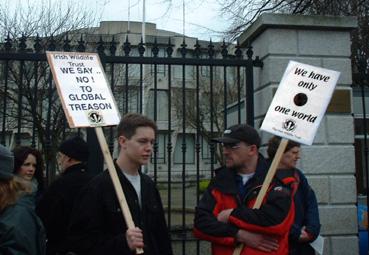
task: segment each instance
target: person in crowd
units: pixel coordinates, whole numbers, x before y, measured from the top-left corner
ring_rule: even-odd
[[[153,181],[139,170],[150,161],[157,129],[156,125],[151,119],[139,114],[131,113],[124,116],[120,122],[117,129],[118,142],[120,151],[117,158],[114,162],[116,171],[129,207],[136,228],[127,228],[113,185],[109,172],[105,171],[96,176],[83,191],[80,198],[74,209],[70,226],[70,238],[71,250],[78,254],[107,254],[111,255],[134,254],[136,249],[143,248],[144,254],[157,255],[172,255],[172,249],[160,195]]]
[[[41,198],[36,208],[37,213],[43,222],[46,229],[48,242],[47,243],[47,254],[53,255],[58,254],[65,254],[68,250],[66,242],[67,236],[67,231],[71,213],[75,199],[84,185],[91,179],[91,176],[86,169],[86,165],[89,155],[88,144],[80,137],[76,136],[66,140],[58,147],[57,160],[61,173],[57,180],[52,183]]]
[[[289,237],[290,239],[290,255],[315,255],[315,251],[309,244],[316,239],[320,231],[320,223],[317,199],[313,190],[310,186],[304,174],[295,166],[300,158],[300,144],[296,142],[289,140],[278,167],[280,171],[291,171],[291,174],[295,176],[299,181],[299,185],[294,197],[295,207],[295,219],[291,229]],[[267,151],[269,160],[273,159],[280,144],[281,138],[274,136],[269,140]]]
[[[13,174],[14,164],[14,158],[12,154],[7,148],[0,144],[0,254],[19,255],[45,255],[45,245],[46,241],[44,228],[40,220],[30,205],[28,199],[24,200],[23,197],[30,189],[25,182]]]
[[[13,150],[14,156],[14,173],[30,183],[32,188],[32,192],[30,197],[33,201],[33,204],[36,205],[40,198],[44,190],[44,164],[43,159],[41,154],[38,150],[28,146],[18,146]]]
[[[210,241],[213,255],[232,255],[237,244],[244,244],[241,254],[245,255],[260,254],[288,254],[288,234],[293,222],[294,216],[293,194],[297,184],[293,176],[287,176],[276,174],[259,209],[252,209],[266,175],[269,166],[264,158],[259,152],[261,140],[256,130],[247,124],[241,124],[232,126],[224,131],[223,136],[212,140],[223,145],[223,154],[226,165],[216,170],[216,174],[201,199],[195,210],[194,229],[194,234],[197,238]]]

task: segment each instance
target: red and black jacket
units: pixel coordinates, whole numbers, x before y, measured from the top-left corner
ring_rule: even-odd
[[[245,246],[241,253],[242,255],[263,254],[288,254],[288,234],[294,219],[294,209],[293,194],[297,187],[298,183],[292,172],[286,171],[278,171],[271,184],[260,209],[252,209],[254,203],[259,192],[269,166],[263,157],[259,154],[259,158],[256,171],[254,175],[246,184],[246,194],[242,202],[238,194],[238,189],[236,183],[236,170],[224,168],[219,169],[216,176],[212,181],[200,201],[196,209],[194,224],[194,233],[195,237],[212,242],[212,255],[232,255],[237,242],[235,237],[239,229],[271,235],[279,240],[279,248],[277,252],[267,253]],[[224,223],[217,220],[217,216],[222,210],[234,208],[229,218],[229,223]]]

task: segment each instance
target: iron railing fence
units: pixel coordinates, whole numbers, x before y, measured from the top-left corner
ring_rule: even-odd
[[[210,142],[211,138],[220,135],[223,129],[231,124],[245,122],[254,125],[253,84],[253,67],[262,67],[261,61],[257,58],[253,59],[252,47],[247,48],[245,57],[239,45],[198,41],[190,47],[186,43],[192,38],[166,37],[167,43],[163,43],[163,38],[153,38],[148,42],[131,45],[128,35],[124,41],[116,41],[114,36],[100,36],[98,40],[85,42],[88,36],[81,36],[77,39],[66,35],[58,37],[6,38],[0,51],[0,92],[1,106],[0,117],[1,123],[0,142],[8,146],[27,145],[38,148],[43,154],[46,162],[46,176],[49,183],[54,179],[56,171],[55,156],[58,145],[67,136],[72,133],[86,135],[91,151],[89,170],[97,173],[104,169],[103,160],[94,131],[88,128],[73,130],[68,128],[46,58],[45,51],[61,51],[98,52],[112,91],[122,115],[128,112],[138,112],[146,114],[158,123],[159,131],[150,165],[143,170],[150,174],[158,185],[166,208],[168,224],[171,230],[176,254],[200,254],[203,249],[199,242],[194,240],[189,233],[192,226],[193,210],[200,198],[202,181],[213,176],[214,170],[221,160],[221,155],[215,145]],[[111,154],[116,154],[114,127],[104,127]]]

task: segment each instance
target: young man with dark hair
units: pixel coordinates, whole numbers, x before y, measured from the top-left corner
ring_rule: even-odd
[[[225,160],[225,166],[220,168],[201,199],[196,209],[194,224],[194,233],[196,237],[212,242],[212,255],[232,255],[236,245],[240,243],[244,245],[241,255],[266,254],[274,254],[283,255],[288,254],[288,233],[294,219],[293,200],[293,193],[295,189],[295,179],[288,176],[281,176],[277,173],[271,184],[260,208],[252,209],[266,175],[269,166],[258,150],[261,142],[257,131],[249,125],[244,124],[233,126],[225,130],[223,136],[212,140],[223,145],[223,153]]]
[[[127,114],[121,121],[117,129],[118,141],[120,150],[118,157],[115,161],[115,167],[136,228],[128,229],[123,217],[121,210],[109,173],[105,171],[94,178],[85,189],[75,208],[70,226],[70,250],[79,254],[107,254],[111,255],[134,254],[136,248],[143,248],[145,255],[172,255],[172,250],[160,195],[153,181],[146,175],[140,172],[141,166],[149,162],[153,149],[153,145],[157,128],[153,121],[140,114]]]

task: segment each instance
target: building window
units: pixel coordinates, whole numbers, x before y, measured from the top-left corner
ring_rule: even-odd
[[[201,139],[201,156],[204,161],[204,163],[209,164],[211,164],[211,149],[210,144],[203,136]],[[213,158],[213,162],[214,164],[216,163],[216,159],[215,154]],[[216,150],[216,146],[215,145],[214,150]]]
[[[210,66],[201,66],[200,69],[201,69],[200,71],[202,76],[205,77],[210,77]]]
[[[140,100],[140,92],[138,87],[128,87],[128,94],[124,93],[123,96],[124,97],[117,97],[116,100],[117,105],[118,103],[118,108],[124,112],[138,112],[139,110],[140,104],[139,106]],[[125,86],[121,86],[123,87],[119,87],[120,91],[125,91]],[[128,100],[128,109],[125,109],[126,104],[126,100]]]
[[[147,105],[148,115],[150,118],[154,119],[154,111],[156,110],[156,121],[167,121],[168,119],[168,92],[165,90],[157,90],[156,94],[157,102],[156,109],[155,108],[154,101],[154,97],[155,95],[154,90],[150,90],[149,93],[149,100]]]
[[[201,139],[201,147],[202,159],[210,159],[211,157],[210,145],[209,144],[203,136]]]
[[[183,164],[181,163],[190,164],[194,164],[195,162],[195,138],[194,134],[178,134],[177,137],[174,154],[174,163],[177,164]],[[185,155],[185,162],[183,162],[183,152],[182,148],[183,144],[183,137],[185,137],[186,152]]]
[[[166,65],[161,64],[157,64],[157,74],[160,74],[165,76],[166,69]],[[159,58],[163,58],[166,57],[166,53],[165,49],[160,49],[160,47],[158,53],[157,57]],[[151,66],[150,70],[153,75],[155,70],[154,66],[156,65],[151,65]],[[151,50],[151,57],[153,57],[153,54]]]
[[[194,66],[186,65],[185,67],[181,66],[173,66],[172,68],[173,77],[176,79],[181,79],[185,78],[185,80],[193,80],[195,76],[195,68]],[[185,72],[183,74],[183,68],[185,68]],[[183,76],[184,74],[184,78]]]

